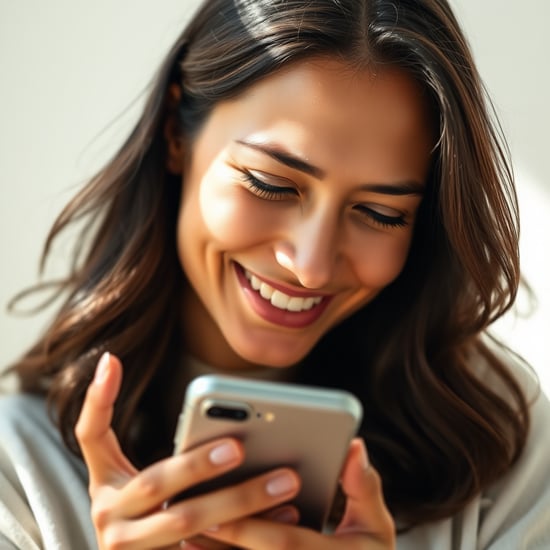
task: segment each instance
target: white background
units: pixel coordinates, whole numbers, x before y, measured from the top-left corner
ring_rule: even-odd
[[[47,231],[61,208],[80,185],[99,168],[124,137],[140,107],[139,94],[197,2],[193,0],[157,0],[153,2],[98,0],[0,0],[0,351],[0,366],[6,365],[31,344],[53,311],[29,318],[7,315],[5,304],[18,291],[36,281],[39,255]],[[550,361],[545,347],[550,337],[550,141],[548,137],[550,130],[550,33],[546,32],[550,14],[550,1],[535,0],[451,0],[466,31],[485,82],[493,98],[513,154],[522,218],[522,269],[538,296],[538,307],[530,317],[510,315],[495,329],[534,365],[546,391],[550,393]],[[69,249],[61,243],[47,274],[60,273]]]

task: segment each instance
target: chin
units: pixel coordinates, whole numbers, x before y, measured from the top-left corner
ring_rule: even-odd
[[[283,345],[276,345],[270,346],[265,346],[255,347],[251,350],[249,345],[242,349],[234,348],[238,355],[250,363],[267,367],[276,368],[287,368],[293,366],[304,358],[309,352],[311,348],[296,350],[291,350],[287,347]]]

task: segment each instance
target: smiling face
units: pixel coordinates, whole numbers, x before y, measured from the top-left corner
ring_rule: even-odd
[[[178,229],[178,253],[189,284],[183,307],[186,344],[193,355],[221,368],[241,368],[249,365],[290,366],[304,357],[327,331],[369,302],[401,272],[411,243],[415,219],[429,169],[433,137],[426,101],[418,85],[402,71],[388,67],[376,72],[357,70],[337,60],[325,58],[298,63],[255,84],[238,98],[217,104],[188,151],[175,162],[185,166]]]

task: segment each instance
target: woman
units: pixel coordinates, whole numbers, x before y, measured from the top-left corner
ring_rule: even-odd
[[[24,393],[2,400],[3,538],[15,547],[187,548],[538,548],[550,539],[547,513],[550,491],[546,470],[550,452],[538,439],[550,409],[527,370],[484,331],[513,304],[519,279],[516,195],[502,140],[495,129],[469,49],[445,0],[400,1],[374,0],[207,0],[180,36],[156,76],[142,116],[121,150],[63,211],[47,239],[44,257],[59,232],[80,217],[89,220],[77,245],[74,271],[60,287],[68,298],[44,335],[15,366]],[[184,389],[190,379],[203,372],[220,372],[353,390],[364,405],[364,423],[350,450],[340,479],[344,509],[334,532],[319,533],[299,527],[298,512],[286,503],[298,492],[300,480],[290,468],[277,469],[235,487],[163,507],[163,503],[185,489],[239,465],[244,449],[231,438],[171,458],[173,435]],[[44,416],[47,397],[58,430]]]

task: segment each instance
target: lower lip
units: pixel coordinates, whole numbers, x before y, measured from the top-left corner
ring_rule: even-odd
[[[261,295],[251,287],[250,282],[247,278],[242,267],[234,263],[236,272],[240,285],[252,308],[260,317],[269,322],[275,324],[290,328],[303,328],[315,322],[322,314],[330,302],[330,298],[326,297],[317,305],[314,305],[310,310],[298,312],[293,312],[277,308],[268,301],[261,297]]]

